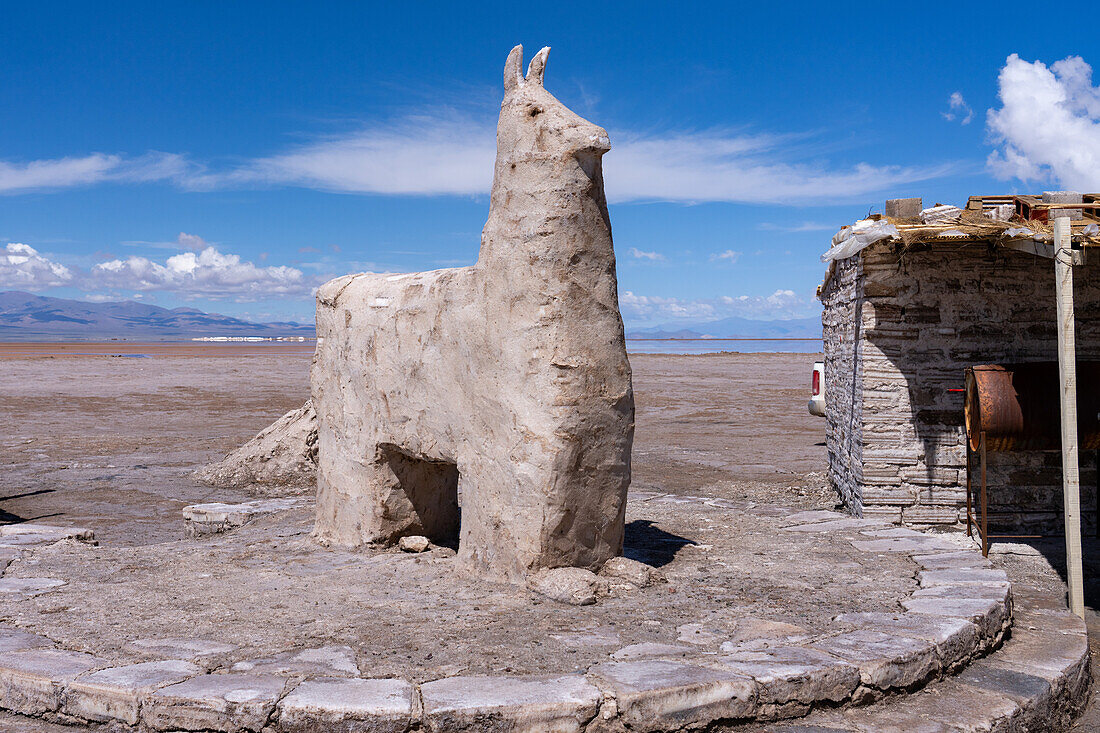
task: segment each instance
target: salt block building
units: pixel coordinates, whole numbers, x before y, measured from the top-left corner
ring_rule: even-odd
[[[841,229],[824,257],[829,269],[817,293],[823,305],[828,469],[829,479],[844,504],[853,514],[918,525],[950,525],[966,522],[966,441],[964,423],[964,370],[973,365],[1057,360],[1057,335],[1052,212],[1071,217],[1078,360],[1100,360],[1100,248],[1100,195],[1056,193],[1033,196],[971,197],[964,208],[938,205],[923,209],[920,198],[888,201],[885,212]],[[1057,452],[988,453],[989,527],[1041,532],[1057,528],[1061,521],[1061,455]],[[1081,512],[1086,532],[1096,526],[1097,451],[1081,451]],[[1065,202],[1082,204],[1069,210]],[[1049,399],[1058,402],[1056,388]]]

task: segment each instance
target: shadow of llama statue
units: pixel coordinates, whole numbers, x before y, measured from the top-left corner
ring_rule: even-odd
[[[391,543],[403,535],[422,534],[442,544],[458,540],[458,561],[464,569],[514,581],[543,568],[574,566],[595,569],[621,552],[633,433],[634,403],[622,321],[618,307],[614,256],[600,160],[610,147],[606,131],[571,112],[542,86],[548,48],[541,49],[522,76],[522,47],[516,46],[507,58],[490,208],[477,263],[469,267],[400,275],[357,274],[326,283],[317,294],[317,347],[311,378],[319,432],[318,502],[314,535],[322,543],[348,547]]]

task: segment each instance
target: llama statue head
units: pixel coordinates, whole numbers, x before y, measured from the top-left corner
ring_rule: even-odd
[[[573,155],[583,160],[595,160],[610,149],[610,141],[605,130],[573,113],[544,88],[544,76],[550,47],[544,47],[532,58],[525,78],[522,72],[523,46],[516,46],[509,54],[504,71],[505,94],[498,131],[498,151],[505,150],[520,153]]]
[[[614,265],[609,219],[604,195],[601,158],[611,147],[606,130],[578,116],[543,87],[549,47],[542,48],[531,61],[525,77],[522,71],[523,47],[513,47],[504,66],[504,93],[497,129],[497,154],[489,215],[483,235],[479,264],[491,266],[494,260],[516,258],[517,233],[536,231],[540,234],[529,243],[537,249],[531,254],[547,264],[560,266],[561,262],[554,254],[565,254],[570,237],[560,238],[549,247],[550,235],[576,229],[579,222],[589,233],[595,225],[599,242],[593,249],[612,269]]]

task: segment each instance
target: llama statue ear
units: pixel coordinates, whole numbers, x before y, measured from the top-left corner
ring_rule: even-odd
[[[543,86],[545,67],[550,47],[543,47],[531,60],[526,77],[526,81],[535,83],[540,86]]]
[[[508,91],[518,86],[523,80],[522,71],[523,49],[522,45],[517,45],[511,50],[506,61],[503,78],[505,91]]]

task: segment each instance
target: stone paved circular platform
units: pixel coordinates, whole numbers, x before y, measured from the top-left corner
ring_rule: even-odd
[[[67,721],[109,721],[161,731],[304,731],[665,730],[802,716],[819,707],[846,706],[913,690],[958,670],[1000,643],[1011,623],[1012,594],[1004,574],[960,542],[823,511],[801,511],[722,499],[632,494],[628,554],[661,567],[670,582],[647,588],[620,587],[594,606],[580,608],[553,603],[525,590],[452,579],[445,549],[419,555],[355,555],[319,550],[308,541],[308,505],[253,520],[227,534],[143,548],[95,548],[88,532],[24,525],[0,528],[0,550],[11,564],[0,582],[0,707],[24,714]],[[354,580],[370,579],[370,587],[353,587]],[[380,647],[401,649],[404,660]]]

